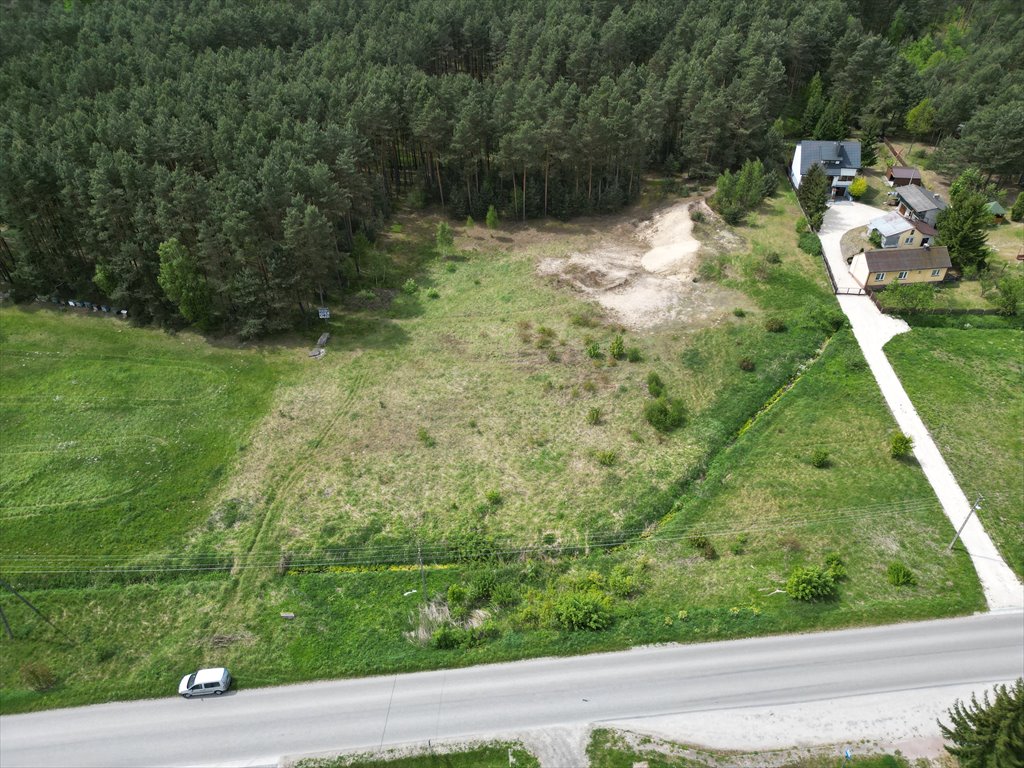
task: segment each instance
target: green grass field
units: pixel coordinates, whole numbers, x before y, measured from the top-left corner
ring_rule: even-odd
[[[66,435],[146,436],[160,459],[130,450],[52,468],[76,495],[70,511],[4,519],[4,552],[93,557],[96,539],[107,553],[186,570],[124,575],[121,583],[74,589],[84,577],[19,576],[33,601],[68,635],[59,635],[10,598],[0,595],[18,637],[0,640],[0,712],[168,694],[181,674],[196,666],[229,665],[240,687],[613,649],[651,642],[693,641],[959,614],[982,607],[981,593],[967,558],[940,546],[952,534],[918,468],[885,455],[886,434],[895,426],[848,331],[835,332],[837,313],[820,261],[795,249],[795,205],[789,192],[769,202],[732,236],[740,245],[708,252],[721,286],[737,301],[701,327],[674,325],[624,335],[643,362],[611,361],[607,352],[619,329],[599,319],[581,298],[535,275],[535,260],[577,247],[591,237],[594,223],[554,224],[526,248],[494,238],[451,261],[429,256],[430,220],[409,219],[389,244],[390,260],[409,269],[421,263],[417,295],[379,293],[366,307],[335,313],[326,358],[309,360],[304,345],[239,351],[101,320],[4,309],[3,424],[18,440],[6,497],[23,508],[46,497],[27,446],[57,447]],[[834,601],[797,603],[782,592],[793,566],[820,564],[829,552],[839,552],[849,573]],[[651,370],[686,404],[690,421],[671,435],[655,432],[642,417]],[[598,600],[606,630],[572,632],[562,596]],[[46,664],[58,682],[47,692],[32,691],[23,672],[28,663]],[[886,582],[885,568],[897,559],[915,571],[918,586],[897,589]],[[404,565],[389,568],[337,566],[392,553]],[[212,555],[233,566],[231,573],[188,570]],[[61,350],[62,366],[39,368],[33,350]],[[621,547],[602,547],[601,534],[646,532]],[[115,377],[98,365],[105,354],[131,359]],[[690,540],[696,531],[705,534],[718,556],[707,560]],[[451,621],[448,649],[432,648],[431,632]],[[496,562],[480,558],[494,545],[525,550]],[[51,406],[52,398],[73,396],[90,407]],[[813,450],[828,450],[830,467],[811,467]],[[418,545],[439,565],[416,570]],[[584,349],[596,341],[603,355],[593,360]],[[765,330],[769,317],[782,321],[782,332]]]
[[[265,412],[278,376],[274,352],[217,349],[192,335],[169,336],[160,332],[135,329],[118,320],[41,311],[27,312],[5,309],[0,312],[0,428],[4,435],[0,460],[0,557],[6,559],[17,553],[56,558],[121,558],[172,552],[208,514],[207,495],[232,469],[238,455],[244,453],[251,429]]]
[[[1009,565],[1024,577],[1024,393],[1020,387],[1024,370],[1024,332],[1007,330],[915,328],[912,332],[895,337],[886,347],[886,352],[917,409],[958,481],[972,503],[979,493],[985,495],[979,517]]]

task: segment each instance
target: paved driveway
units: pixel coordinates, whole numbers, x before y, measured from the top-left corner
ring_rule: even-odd
[[[884,397],[900,429],[914,439],[914,453],[952,525],[957,529],[967,519],[971,506],[922,421],[883,351],[884,345],[895,335],[909,331],[910,327],[903,321],[884,314],[866,296],[842,295],[842,288],[860,288],[850,274],[842,255],[840,242],[843,234],[856,227],[865,226],[870,220],[886,213],[880,209],[854,202],[834,203],[826,213],[820,236],[825,256],[831,267],[840,293],[837,297]],[[976,514],[969,521],[961,534],[961,540],[971,558],[983,587],[989,609],[996,610],[1024,607],[1024,588],[998,552]]]

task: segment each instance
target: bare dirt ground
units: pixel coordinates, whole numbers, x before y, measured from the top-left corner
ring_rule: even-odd
[[[593,299],[612,314],[623,326],[634,329],[645,329],[672,322],[682,322],[697,327],[716,324],[739,299],[732,291],[711,283],[699,282],[697,277],[702,243],[694,237],[691,211],[697,207],[709,213],[702,202],[679,201],[656,211],[648,220],[630,219],[608,228],[599,237],[564,255],[543,257],[538,261],[538,273]]]

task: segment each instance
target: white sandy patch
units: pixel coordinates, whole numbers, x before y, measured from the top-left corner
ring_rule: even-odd
[[[696,282],[700,242],[694,238],[688,202],[680,202],[656,214],[650,221],[635,223],[626,236],[604,242],[586,252],[576,252],[565,258],[547,258],[538,263],[538,273],[553,276],[562,283],[594,299],[602,306],[612,312],[623,325],[636,329],[647,328],[674,321],[705,325],[716,321],[743,299],[718,285]]]
[[[695,274],[696,256],[701,244],[692,236],[693,224],[687,205],[677,205],[660,213],[639,228],[639,236],[648,241],[652,248],[642,256],[641,263],[644,270],[651,273],[675,272],[691,278]]]

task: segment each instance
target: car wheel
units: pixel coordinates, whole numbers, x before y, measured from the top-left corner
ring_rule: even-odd
[[[218,696],[221,695],[225,692],[221,690],[216,690],[214,694]]]
[[[191,693],[184,693],[183,696],[184,698],[189,699],[193,696],[192,695]]]

